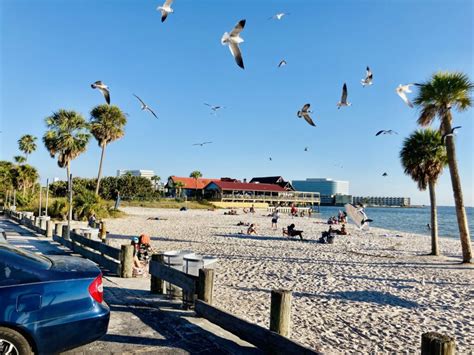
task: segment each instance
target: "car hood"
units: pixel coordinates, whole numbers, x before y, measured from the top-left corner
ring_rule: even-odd
[[[77,257],[69,256],[50,256],[46,256],[51,260],[52,264],[50,271],[58,276],[58,278],[65,278],[74,275],[75,278],[81,277],[88,278],[94,278],[101,272],[99,268],[92,262],[88,260]]]

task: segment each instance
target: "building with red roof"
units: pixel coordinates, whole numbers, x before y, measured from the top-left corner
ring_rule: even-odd
[[[170,176],[167,183],[165,187],[171,195],[176,196],[183,194],[189,197],[195,196],[201,194],[205,186],[214,181],[219,181],[222,179],[204,178],[200,178],[196,179],[191,177],[186,177]]]

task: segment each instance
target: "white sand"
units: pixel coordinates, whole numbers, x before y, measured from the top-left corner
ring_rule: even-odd
[[[271,218],[266,216],[267,212],[260,210],[252,216],[239,212],[239,216],[224,216],[224,210],[208,211],[193,210],[182,212],[175,210],[136,208],[124,208],[128,218],[106,221],[113,245],[129,244],[129,237],[145,233],[152,236],[153,247],[159,250],[189,249],[201,254],[219,257],[215,291],[215,305],[252,322],[269,327],[270,290],[276,288],[289,288],[293,290],[292,320],[291,338],[311,347],[329,353],[365,352],[419,352],[422,332],[438,331],[455,337],[459,353],[474,353],[474,267],[460,265],[461,246],[459,240],[441,239],[441,250],[445,257],[426,256],[430,251],[430,237],[373,228],[368,232],[360,232],[352,225],[348,225],[349,236],[338,236],[334,244],[319,244],[315,242],[328,225],[316,223],[314,218],[292,218],[282,214],[277,231],[271,229]],[[281,229],[294,222],[310,241],[288,240],[282,236]],[[247,228],[235,226],[240,221],[257,223],[260,236],[244,236],[236,233]],[[164,218],[168,220],[146,221],[150,216]]]

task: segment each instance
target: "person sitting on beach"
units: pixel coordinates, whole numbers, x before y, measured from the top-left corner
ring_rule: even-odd
[[[336,230],[332,228],[332,225],[330,225],[328,231],[324,231],[323,230],[322,235],[318,241],[318,243],[322,243],[324,244],[328,243],[332,244],[334,240],[335,235],[337,232]]]
[[[290,224],[292,225],[287,226],[287,229],[283,229],[283,235],[286,236],[284,235],[291,237],[299,236],[301,240],[303,240],[303,236],[302,235],[303,231],[301,230],[295,230],[295,224]]]
[[[249,226],[250,224],[251,223],[240,221],[237,223],[237,226]]]
[[[345,228],[345,224],[342,224],[342,226],[340,230],[336,230],[336,233],[339,235],[348,235],[348,233],[346,229]]]
[[[257,235],[256,226],[256,225],[252,223],[247,230],[247,235]]]

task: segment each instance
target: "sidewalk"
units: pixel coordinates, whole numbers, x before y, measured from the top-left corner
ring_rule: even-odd
[[[204,319],[195,317],[194,312],[181,309],[180,303],[170,301],[164,296],[152,295],[149,291],[151,281],[147,278],[124,279],[111,275],[104,275],[104,297],[111,310],[111,316],[108,332],[104,337],[97,341],[64,353],[68,355],[77,354],[133,354],[137,353],[146,354],[261,354],[259,350],[228,332]],[[70,250],[55,242],[41,235],[37,234],[14,222],[0,217],[0,228],[4,229],[9,243],[16,246],[47,255],[74,255]]]

